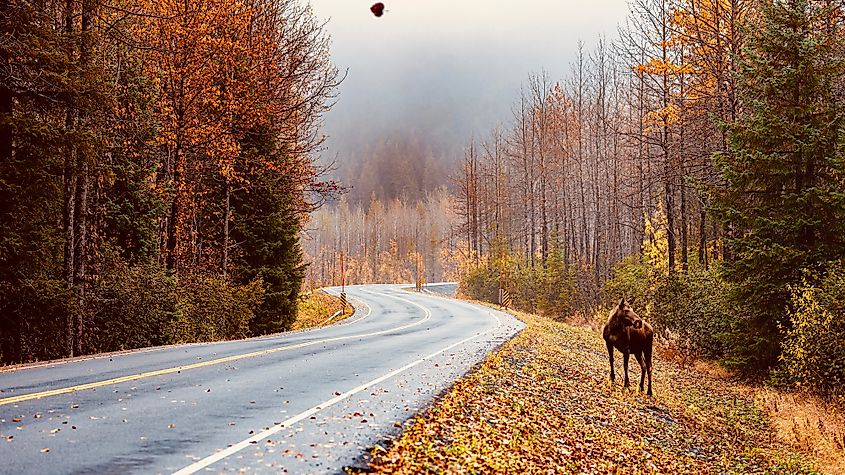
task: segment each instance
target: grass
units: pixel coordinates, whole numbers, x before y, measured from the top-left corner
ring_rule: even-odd
[[[815,458],[823,472],[834,474],[845,474],[845,417],[839,408],[806,393],[785,393],[768,389],[757,390],[757,400],[766,410],[779,438]]]
[[[612,385],[603,341],[594,329],[574,326],[533,315],[518,314],[528,328],[488,358],[471,374],[461,379],[429,409],[407,425],[402,435],[386,449],[375,448],[371,468],[377,473],[415,474],[420,473],[580,473],[781,474],[820,474],[818,467],[833,470],[807,451],[783,438],[759,390],[738,384],[718,372],[685,367],[662,359],[655,360],[653,398],[622,386],[620,378]],[[639,382],[639,367],[634,363],[631,378],[633,385]]]
[[[331,295],[321,290],[316,290],[301,297],[299,303],[297,318],[291,327],[291,330],[299,330],[318,327],[337,322],[346,318],[352,315],[353,311],[351,306],[347,305],[344,313],[329,322],[328,319],[334,314],[342,308],[341,300],[337,297]]]

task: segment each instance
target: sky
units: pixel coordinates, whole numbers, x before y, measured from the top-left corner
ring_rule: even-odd
[[[431,147],[457,159],[463,146],[474,136],[485,136],[495,126],[508,120],[520,88],[530,73],[546,71],[552,79],[563,79],[575,57],[578,41],[583,40],[588,50],[602,34],[610,39],[615,37],[617,26],[624,22],[628,8],[625,0],[514,0],[384,0],[386,10],[383,17],[377,19],[369,10],[372,0],[310,0],[317,18],[328,21],[326,29],[332,40],[331,54],[336,67],[349,73],[340,87],[338,103],[327,115],[324,131],[329,137],[325,156],[336,160],[341,169],[359,162],[360,155],[377,143],[412,135],[429,143]]]

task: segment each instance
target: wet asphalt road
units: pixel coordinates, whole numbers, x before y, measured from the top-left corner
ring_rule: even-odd
[[[368,448],[401,432],[402,425],[412,423],[412,416],[485,355],[519,331],[523,324],[506,314],[464,302],[401,290],[400,286],[350,286],[346,291],[357,308],[356,314],[340,324],[314,330],[234,342],[176,346],[4,371],[0,373],[0,473],[21,474],[196,473],[340,473],[345,466],[360,466]],[[10,398],[83,385],[90,386],[76,391],[14,401]]]

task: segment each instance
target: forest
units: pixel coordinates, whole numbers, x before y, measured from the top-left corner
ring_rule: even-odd
[[[331,108],[341,76],[329,59],[329,37],[308,6],[295,0],[195,1],[10,0],[0,3],[0,273],[0,363],[16,363],[173,343],[239,338],[286,330],[294,319],[305,270],[299,236],[310,212],[339,189],[314,161],[324,139],[320,131],[323,114]]]
[[[807,387],[841,399],[845,394],[845,358],[831,352],[845,326],[838,303],[845,297],[843,219],[845,215],[845,21],[842,2],[805,0],[634,0],[629,18],[614,41],[600,39],[592,50],[583,48],[568,77],[555,82],[542,73],[530,75],[509,124],[467,148],[456,191],[458,230],[475,265],[461,276],[465,293],[495,302],[499,286],[509,287],[515,307],[564,317],[579,314],[589,319],[597,309],[622,295],[636,298],[636,307],[653,322],[664,340],[682,350],[721,360],[727,367],[754,378]]]
[[[500,304],[504,288],[513,307],[562,319],[593,322],[605,318],[604,308],[622,295],[635,298],[637,310],[654,324],[663,342],[683,352],[716,359],[738,374],[791,387],[807,387],[842,401],[845,396],[845,358],[831,352],[845,328],[839,305],[845,295],[845,3],[832,0],[632,0],[628,18],[612,40],[600,36],[591,48],[582,43],[566,77],[553,79],[543,71],[528,75],[509,117],[483,137],[469,140],[448,184],[450,199],[435,191],[418,201],[398,199],[388,203],[374,193],[369,202],[319,210],[305,250],[321,270],[310,278],[319,283],[339,283],[339,253],[348,255],[347,282],[413,282],[415,278],[460,280],[463,295]]]

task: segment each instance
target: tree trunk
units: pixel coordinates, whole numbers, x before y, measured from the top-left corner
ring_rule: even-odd
[[[680,188],[680,195],[681,201],[680,205],[681,221],[681,251],[682,271],[685,275],[689,270],[688,262],[688,226],[689,226],[687,212],[686,187],[684,183],[681,183]]]
[[[667,224],[668,271],[671,275],[675,270],[675,256],[676,248],[673,179],[671,157],[669,148],[670,132],[668,120],[664,117],[662,129],[662,143],[664,171],[664,187]],[[661,44],[662,52],[662,59],[664,64],[668,64],[668,44],[669,38],[666,0],[662,4],[661,16],[662,40]],[[669,73],[663,72],[662,77],[663,94],[662,101],[663,111],[670,106],[670,94]]]
[[[76,182],[77,187],[76,196],[75,224],[76,228],[75,235],[76,239],[74,267],[74,280],[77,290],[77,297],[80,313],[77,317],[74,340],[76,354],[83,354],[83,340],[85,329],[85,296],[87,284],[86,279],[88,259],[88,227],[89,215],[88,197],[90,186],[90,176],[88,163],[83,154],[77,153],[78,167],[82,171]]]
[[[11,89],[8,86],[5,79],[0,82],[0,163],[6,164],[10,164],[13,158],[13,97]],[[3,70],[7,70],[8,64],[4,57],[3,64]]]
[[[75,234],[76,228],[75,217],[77,197],[76,150],[74,143],[68,139],[65,144],[63,170],[63,215],[64,237],[64,279],[66,288],[72,293],[75,288],[74,278],[76,266],[75,262],[76,240]],[[69,357],[73,357],[75,353],[76,314],[70,311],[66,317],[66,349]],[[74,33],[73,16],[74,18],[73,0],[67,0],[65,5],[64,20],[65,34],[69,36]],[[71,104],[67,104],[65,116],[65,132],[68,137],[76,125],[76,113]]]
[[[228,265],[229,237],[229,226],[231,206],[230,203],[231,187],[228,178],[226,178],[225,191],[225,199],[223,223],[223,238],[222,255],[221,272],[224,278],[227,276]]]
[[[707,247],[706,230],[706,208],[703,202],[701,204],[700,213],[699,220],[700,218],[699,229],[699,244],[698,257],[700,265],[706,270],[708,269],[708,259],[706,245]]]
[[[675,232],[674,199],[672,185],[670,177],[671,172],[668,157],[668,150],[664,155],[665,164],[663,169],[666,176],[664,180],[664,200],[667,223],[667,242],[668,264],[668,270],[670,274],[674,273],[675,265],[675,257],[676,247]]]
[[[165,253],[166,255],[166,268],[169,270],[175,270],[177,265],[177,255],[176,257],[178,228],[182,219],[182,193],[181,189],[183,161],[181,148],[177,139],[177,144],[174,156],[174,162],[172,176],[173,195],[170,208],[170,214],[168,218],[168,222]]]
[[[66,289],[72,292],[74,288],[75,254],[76,247],[75,230],[76,190],[76,175],[74,171],[75,163],[73,145],[67,144],[65,152],[63,174],[63,183],[64,187],[63,196],[64,258],[64,268],[63,275]],[[70,358],[74,356],[74,350],[75,316],[73,312],[69,312],[66,319],[67,354]],[[72,111],[68,111],[66,117],[66,128],[73,127]]]

